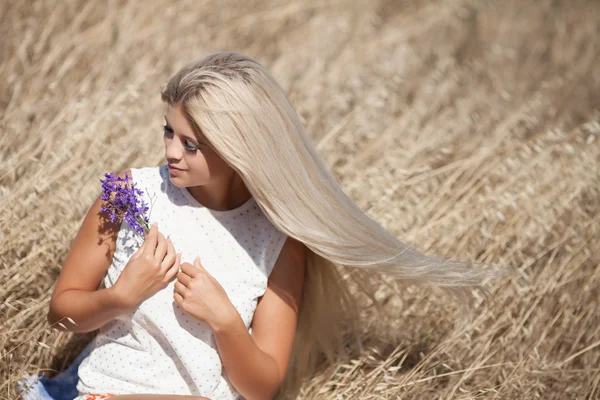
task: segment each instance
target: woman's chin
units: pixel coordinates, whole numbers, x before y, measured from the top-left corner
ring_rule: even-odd
[[[175,176],[169,175],[169,179],[171,183],[178,187],[185,187],[182,183],[179,177]]]

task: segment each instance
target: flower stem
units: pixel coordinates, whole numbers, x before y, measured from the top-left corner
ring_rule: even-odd
[[[150,229],[149,225],[146,222],[143,217],[144,216],[138,215],[136,218],[138,222],[143,229],[146,234],[148,234]]]

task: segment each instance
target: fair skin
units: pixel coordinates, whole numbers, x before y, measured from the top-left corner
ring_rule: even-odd
[[[233,387],[246,399],[271,399],[285,376],[296,329],[298,311],[301,301],[305,267],[305,246],[292,238],[288,238],[269,277],[266,291],[258,301],[252,323],[251,335],[220,284],[202,266],[202,255],[192,263],[181,263],[181,270],[175,275],[170,275],[179,258],[171,243],[154,227],[144,243],[139,259],[154,265],[157,274],[162,274],[161,282],[165,284],[176,278],[173,300],[185,311],[195,318],[204,321],[212,328],[220,357],[227,376]],[[97,290],[111,263],[120,224],[101,220],[100,209],[101,202],[96,200],[87,215],[68,255],[53,294],[48,319],[52,323],[67,314],[80,321],[77,327],[66,323],[65,316],[60,322],[71,326],[69,330],[82,332],[94,330],[136,306],[127,296],[125,291],[114,290],[119,281],[112,288]],[[166,159],[169,164],[183,170],[170,173],[171,182],[180,187],[185,187],[198,202],[211,209],[226,210],[238,207],[250,199],[250,193],[239,175],[211,149],[196,138],[179,105],[168,105],[165,117],[167,124],[164,137]],[[115,395],[114,400],[171,400],[206,399],[198,396],[181,396],[158,394]]]
[[[210,209],[219,210],[229,210],[240,206],[252,197],[240,176],[213,150],[208,145],[206,139],[200,140],[195,137],[193,130],[183,114],[180,105],[169,105],[164,116],[165,120],[164,134],[165,156],[169,165],[184,170],[180,172],[170,173],[170,182],[179,187],[185,187],[199,203]]]

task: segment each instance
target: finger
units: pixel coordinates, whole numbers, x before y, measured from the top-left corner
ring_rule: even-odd
[[[177,281],[181,283],[185,286],[189,288],[192,278],[184,272],[182,271],[181,271],[175,276],[177,277]]]
[[[183,284],[178,281],[175,281],[174,288],[175,292],[179,293],[183,298],[187,297],[187,294],[189,289],[183,285]]]
[[[197,267],[196,267],[193,265],[186,262],[182,264],[181,265],[181,271],[182,271],[188,275],[193,278],[200,272]]]
[[[173,296],[175,301],[180,308],[181,306],[181,304],[184,299],[183,298],[180,294],[175,291]]]
[[[194,267],[202,272],[206,273],[209,274],[203,266],[200,260],[199,256],[198,255],[194,261]]]
[[[176,259],[172,266],[170,267],[165,276],[167,278],[168,282],[172,281],[177,275],[179,271],[180,267],[181,253],[177,253]]]
[[[144,242],[131,257],[131,259],[137,259],[144,251]]]
[[[173,245],[170,239],[171,238],[169,238],[165,240],[166,244],[166,254],[163,259],[161,263],[161,271],[166,272],[173,264],[176,258],[176,253]]]
[[[154,255],[156,259],[161,264],[167,252],[167,250],[168,244],[166,239],[163,234],[159,231],[158,233],[157,231],[157,247],[156,247]]]
[[[153,256],[154,254],[157,242],[157,232],[158,230],[157,225],[156,223],[152,225],[150,230],[144,242],[144,254],[149,254],[147,255]]]

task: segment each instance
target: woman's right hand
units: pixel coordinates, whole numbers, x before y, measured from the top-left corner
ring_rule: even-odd
[[[173,245],[170,239],[166,239],[158,230],[157,224],[153,224],[142,245],[132,256],[122,271],[119,277],[113,286],[114,290],[126,308],[136,308],[145,300],[168,285],[176,276],[180,267],[181,253],[176,253]]]

